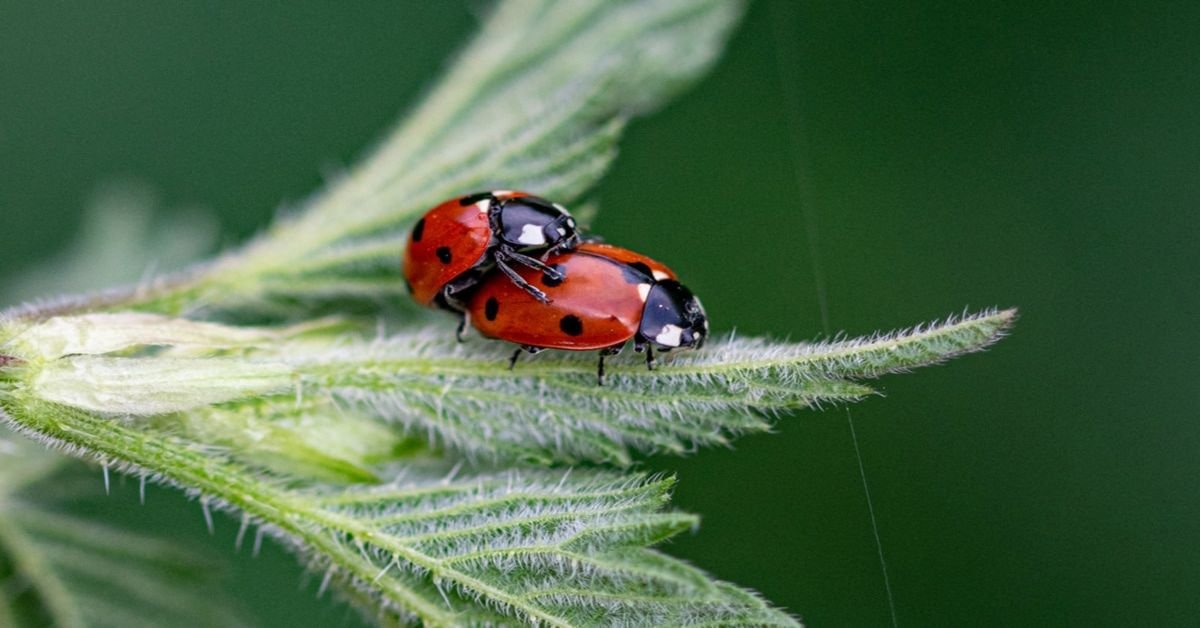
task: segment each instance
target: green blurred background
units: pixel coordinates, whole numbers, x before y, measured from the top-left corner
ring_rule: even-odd
[[[1200,233],[1200,3],[897,2],[755,3],[714,74],[663,111],[632,126],[614,169],[597,190],[603,211],[593,227],[612,241],[651,253],[681,271],[702,296],[718,329],[797,339],[824,336],[804,210],[810,212],[831,330],[859,334],[995,305],[1023,308],[1015,333],[990,352],[881,382],[887,395],[852,407],[900,625],[1194,625],[1200,621],[1200,363],[1197,237]],[[206,206],[219,214],[225,245],[266,225],[276,208],[299,200],[352,162],[420,93],[473,28],[481,3],[366,3],[349,10],[332,3],[55,3],[3,0],[0,14],[0,275],[21,271],[54,253],[75,235],[97,183],[132,178],[152,185],[164,207]],[[784,417],[775,434],[744,438],[734,449],[650,460],[649,467],[681,474],[676,506],[704,515],[703,527],[668,549],[803,616],[813,626],[886,625],[891,621],[870,520],[844,408]],[[302,576],[291,558],[272,546],[257,560],[235,560],[230,585],[262,625],[358,625],[354,612],[315,600],[316,583]],[[103,503],[112,516],[205,545],[216,556],[231,557],[237,522],[221,517],[210,539],[198,507],[170,490],[152,490],[147,507],[137,506],[137,482],[128,481]]]

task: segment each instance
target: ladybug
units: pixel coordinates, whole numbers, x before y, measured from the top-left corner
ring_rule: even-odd
[[[614,355],[631,339],[637,352],[645,352],[647,368],[655,368],[655,350],[665,352],[682,348],[700,348],[708,334],[708,321],[700,301],[676,279],[676,275],[663,264],[626,249],[598,243],[583,243],[574,250],[555,253],[544,260],[558,275],[522,268],[516,271],[527,283],[538,283],[552,301],[545,304],[500,276],[487,276],[469,295],[467,314],[472,325],[484,336],[520,344],[509,362],[512,368],[523,350],[534,354],[547,348],[575,351],[599,350],[598,383],[604,385],[604,357]]]
[[[574,247],[580,240],[575,219],[560,205],[520,191],[496,190],[468,195],[441,203],[427,212],[412,228],[403,257],[403,274],[411,295],[419,304],[438,307],[460,313],[466,311],[461,295],[475,285],[494,267],[529,296],[542,303],[549,301],[544,292],[535,287],[514,269],[512,265],[520,265],[561,280],[559,274],[537,258]]]

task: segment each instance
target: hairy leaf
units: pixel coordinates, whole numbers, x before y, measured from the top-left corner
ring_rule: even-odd
[[[594,357],[544,356],[509,370],[502,348],[457,345],[445,329],[420,329],[369,342],[345,335],[337,339],[263,342],[236,356],[197,358],[73,355],[12,371],[23,380],[22,388],[45,400],[107,414],[150,416],[170,412],[184,413],[172,422],[193,427],[192,437],[216,445],[260,440],[234,437],[214,441],[203,434],[275,431],[269,442],[287,442],[285,422],[311,423],[320,415],[343,415],[349,409],[401,425],[410,436],[428,436],[432,443],[488,460],[631,463],[631,450],[681,453],[703,445],[726,443],[728,436],[767,429],[772,414],[827,403],[855,400],[873,392],[857,381],[933,363],[987,346],[1001,336],[1016,314],[1012,311],[990,312],[885,335],[834,342],[787,344],[753,340],[719,340],[703,351],[679,355],[650,372],[638,363],[612,365],[606,386],[596,385]],[[161,329],[189,328],[186,322],[134,314],[121,329],[127,342],[142,337],[155,344],[171,334]],[[345,431],[329,442],[368,452],[372,443],[393,442],[345,417]],[[205,328],[217,348],[229,337],[270,338],[268,330],[229,329],[214,324]],[[29,344],[15,343],[4,349],[19,357],[33,359],[45,352]],[[75,328],[80,317],[61,317],[42,324],[53,329]],[[24,342],[45,334],[37,324],[20,337]],[[351,444],[362,437],[370,440],[357,447]]]
[[[71,499],[63,474],[51,475],[64,459],[4,431],[0,433],[0,626],[57,626],[63,628],[128,628],[164,626],[246,626],[234,610],[234,606],[221,592],[216,565],[169,542],[108,527],[58,511],[54,499]]]
[[[534,469],[463,474],[442,471],[446,463],[413,461],[387,484],[360,489],[328,488],[316,485],[293,489],[220,456],[202,453],[175,439],[68,408],[26,403],[16,423],[57,444],[108,460],[119,460],[126,470],[158,472],[160,478],[200,492],[205,503],[243,511],[247,519],[300,553],[314,571],[324,574],[322,589],[335,584],[352,600],[372,607],[382,622],[419,621],[432,625],[495,623],[511,618],[552,626],[611,625],[795,625],[795,621],[744,590],[715,580],[684,563],[647,548],[697,524],[694,516],[663,511],[673,480],[590,472],[565,473]],[[174,608],[187,608],[185,602],[153,588],[148,594],[156,601],[170,600]],[[141,587],[140,564],[117,579]],[[152,556],[167,549],[155,547],[137,556]],[[116,544],[115,536],[97,537],[107,546]]]
[[[306,394],[354,406],[404,425],[409,433],[430,434],[434,443],[447,445],[473,457],[566,462],[592,461],[622,465],[632,462],[631,451],[682,453],[703,445],[724,444],[730,436],[768,429],[771,415],[821,404],[856,400],[874,391],[855,381],[930,364],[991,345],[1011,323],[1014,311],[988,313],[896,333],[839,342],[786,344],[754,340],[718,340],[702,351],[680,354],[651,372],[637,362],[611,366],[605,386],[597,386],[594,356],[544,355],[508,370],[504,349],[450,346],[443,331],[406,335],[362,347],[344,346],[336,354],[307,357],[301,351],[283,351],[296,366]]]

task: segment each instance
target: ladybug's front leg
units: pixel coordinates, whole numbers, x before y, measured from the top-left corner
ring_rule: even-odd
[[[657,363],[654,355],[653,346],[649,341],[644,340],[639,337],[635,342],[634,350],[639,353],[645,352],[646,354],[645,362],[648,370],[654,371]]]
[[[572,251],[583,242],[592,242],[593,237],[597,238],[600,236],[581,236],[576,234],[555,244],[545,251],[538,259],[545,260],[551,256],[566,251]]]
[[[501,252],[503,249],[498,249],[496,255],[496,267],[503,273],[515,284],[543,304],[549,303],[550,300],[545,293],[530,284],[506,263],[507,254]]]
[[[549,277],[552,281],[563,281],[563,274],[558,270],[547,265],[538,259],[518,252],[506,246],[502,246],[497,252],[497,258],[503,255],[505,259],[516,262],[538,271]]]

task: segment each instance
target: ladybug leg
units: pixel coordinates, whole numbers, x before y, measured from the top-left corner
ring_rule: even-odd
[[[600,387],[604,385],[605,373],[605,357],[619,354],[623,345],[619,345],[599,350],[599,357],[597,375],[597,383]]]
[[[509,360],[509,371],[514,370],[515,365],[524,349],[523,347],[518,347],[511,356]]]
[[[508,259],[526,266],[543,273],[556,281],[561,281],[563,277],[562,273],[558,270],[547,265],[538,259],[512,250],[507,250],[503,253]]]
[[[478,277],[461,277],[444,286],[435,299],[435,303],[441,308],[457,314],[465,314],[468,308],[461,298],[459,298],[462,293],[477,283]]]
[[[496,262],[497,268],[503,273],[516,285],[528,293],[543,304],[551,302],[544,292],[531,285],[506,263],[506,260],[501,258],[501,255],[497,255]]]
[[[461,343],[465,341],[464,336],[465,330],[469,321],[469,313],[464,309],[460,314],[460,318],[456,330],[456,335],[457,341]]]
[[[509,361],[509,369],[513,370],[522,352],[527,352],[532,355],[539,353],[545,348],[526,345],[522,345],[515,350]]]
[[[635,342],[634,350],[639,353],[646,352],[646,359],[645,359],[648,370],[654,370],[657,363],[654,354],[652,343],[639,337]]]
[[[558,242],[544,252],[539,259],[544,261],[553,255],[562,251],[572,251],[583,242],[588,241],[577,232],[568,237]]]

